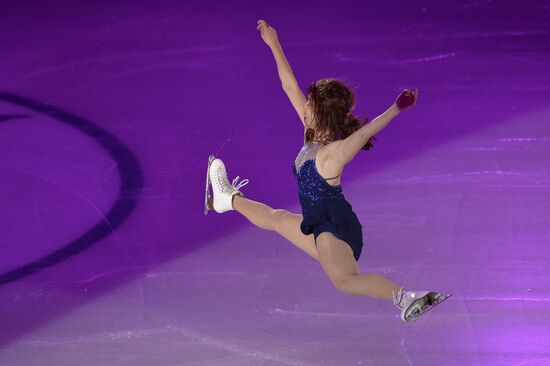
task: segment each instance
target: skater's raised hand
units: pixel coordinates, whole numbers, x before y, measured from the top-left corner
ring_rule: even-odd
[[[264,41],[270,48],[279,44],[278,38],[277,35],[275,28],[271,27],[265,20],[258,20],[257,25],[257,29],[261,32],[261,36]]]
[[[411,92],[409,89],[405,89],[397,98],[394,104],[395,104],[400,111],[403,111],[408,109],[412,107],[416,104],[418,94],[418,90],[416,87],[415,90]]]

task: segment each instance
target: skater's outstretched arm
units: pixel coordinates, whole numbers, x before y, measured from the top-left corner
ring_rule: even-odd
[[[373,136],[381,130],[394,118],[401,112],[412,107],[416,102],[418,91],[416,90],[411,92],[407,89],[400,94],[393,105],[380,115],[364,125],[359,129],[345,139],[334,143],[334,158],[343,166],[350,162],[368,141]]]
[[[304,126],[307,128],[304,117],[304,107],[306,103],[306,98],[300,89],[297,81],[280,44],[277,35],[276,30],[263,20],[259,20],[257,24],[257,29],[261,32],[261,36],[264,41],[270,48],[276,61],[278,73],[280,78],[282,87],[300,118]]]

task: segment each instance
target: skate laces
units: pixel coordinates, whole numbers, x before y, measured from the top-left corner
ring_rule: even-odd
[[[232,181],[231,185],[229,185],[229,181],[227,177],[227,173],[224,166],[223,165],[218,168],[217,174],[218,182],[220,183],[228,189],[231,189],[227,187],[232,187],[236,190],[238,190],[242,187],[249,183],[249,179],[245,179],[240,182],[238,182],[238,181],[240,177],[238,176]],[[220,181],[220,180],[224,182],[220,182]]]
[[[237,176],[233,181],[231,185],[237,190],[238,190],[242,187],[249,183],[249,180],[247,179],[245,179],[240,182],[236,185],[237,181],[238,183],[239,176]]]
[[[394,295],[394,301],[393,301],[395,306],[401,309],[402,307],[402,305],[400,304],[404,296],[405,290],[402,286],[397,293],[396,295],[392,290],[392,292]]]

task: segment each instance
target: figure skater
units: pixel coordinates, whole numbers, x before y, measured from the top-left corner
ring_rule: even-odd
[[[362,124],[351,112],[355,104],[354,94],[349,87],[337,79],[326,78],[310,84],[307,90],[307,99],[302,93],[277,38],[276,30],[263,20],[259,20],[257,26],[262,38],[274,54],[282,87],[298,114],[304,126],[304,144],[292,165],[293,173],[297,180],[299,200],[302,208],[302,214],[293,213],[283,209],[274,209],[265,204],[246,198],[239,189],[248,183],[248,178],[238,183],[238,176],[229,184],[224,162],[213,155],[209,156],[206,182],[205,205],[205,215],[212,209],[219,213],[236,210],[256,226],[268,230],[275,231],[319,262],[335,288],[347,295],[359,295],[391,300],[400,312],[400,318],[406,322],[411,322],[452,294],[444,295],[436,292],[422,291],[407,291],[401,286],[378,274],[362,274],[357,263],[363,247],[362,226],[345,197],[339,179],[345,166],[362,150],[368,151],[376,140],[375,135],[400,113],[414,106],[418,96],[418,90],[405,89],[388,110],[370,122]],[[213,192],[213,198],[209,192],[209,186]]]

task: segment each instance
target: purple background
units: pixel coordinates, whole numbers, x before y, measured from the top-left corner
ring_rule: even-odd
[[[433,1],[265,2],[187,1],[3,2],[0,18],[0,205],[5,213],[0,220],[0,365],[482,365],[550,365],[550,224],[550,98],[550,1]],[[402,323],[390,301],[345,295],[335,290],[319,264],[276,233],[255,227],[236,211],[203,216],[204,184],[208,155],[214,153],[225,162],[230,181],[237,175],[250,181],[242,190],[248,198],[299,213],[300,208],[291,165],[302,145],[303,126],[280,86],[274,57],[256,29],[258,19],[266,19],[274,28],[303,91],[310,82],[326,77],[344,78],[356,91],[355,114],[372,119],[387,109],[404,88],[419,88],[419,103],[379,132],[374,150],[360,153],[342,175],[343,190],[362,223],[365,246],[358,264],[364,272],[379,273],[410,289],[454,292],[454,296],[414,324]]]

